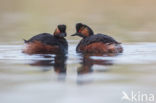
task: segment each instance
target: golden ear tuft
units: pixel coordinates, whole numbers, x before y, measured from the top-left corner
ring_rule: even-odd
[[[82,27],[82,29],[80,29],[80,33],[87,37],[88,35],[89,37],[89,31],[87,27]]]
[[[60,31],[57,27],[54,33],[54,35],[60,34]]]

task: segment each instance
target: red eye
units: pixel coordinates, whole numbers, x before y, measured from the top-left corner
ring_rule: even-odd
[[[80,30],[77,32],[81,32],[81,28]]]

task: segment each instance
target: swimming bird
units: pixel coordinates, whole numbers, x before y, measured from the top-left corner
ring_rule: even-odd
[[[64,38],[66,35],[66,25],[58,25],[56,29],[53,34],[47,33],[42,33],[35,36],[34,36],[28,40],[24,40],[24,41],[26,45],[26,46],[23,51],[23,53],[32,54],[57,54],[61,53],[62,54],[66,54],[68,50],[68,44],[65,38]]]
[[[82,39],[79,43],[76,48],[76,51],[82,53],[93,53],[97,54],[100,53],[98,54],[111,53],[122,53],[123,51],[123,47],[122,49],[121,43],[120,43],[113,38],[107,35],[99,33],[95,35],[93,31],[90,27],[86,25],[81,23],[77,23],[76,26],[76,33],[70,36],[78,36],[82,38]]]

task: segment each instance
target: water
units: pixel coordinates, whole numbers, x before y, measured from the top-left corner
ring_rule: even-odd
[[[152,0],[148,1],[148,0],[127,1],[121,0],[116,1],[110,0],[109,1],[103,0],[65,0],[67,1],[59,0],[28,0],[24,1],[18,0],[0,0],[0,75],[0,102],[5,103],[47,103],[121,103],[119,102],[130,103],[128,100],[121,100],[123,91],[130,95],[131,91],[145,93],[151,93],[156,96],[156,45],[156,12],[156,7],[155,5],[156,1]],[[114,56],[89,56],[87,55],[83,56],[75,52],[75,48],[81,38],[69,36],[75,32],[75,24],[79,22],[85,23],[93,29],[95,33],[102,33],[107,34],[113,37],[117,40],[122,43],[124,50],[122,54]],[[57,24],[67,24],[67,39],[69,43],[69,53],[65,56],[57,56],[49,54],[45,55],[26,55],[21,52],[24,47],[23,39],[28,39],[37,34],[44,32],[53,33]]]
[[[117,56],[97,56],[85,57],[81,56],[75,52],[75,48],[78,41],[69,41],[69,54],[65,57],[57,57],[54,55],[27,55],[22,53],[23,44],[14,42],[10,45],[0,45],[0,66],[1,64],[0,73],[1,73],[0,78],[1,79],[0,88],[1,94],[0,92],[1,102],[6,103],[12,101],[17,101],[22,102],[23,100],[26,102],[49,102],[63,103],[74,102],[78,103],[84,101],[93,103],[98,101],[99,103],[106,102],[113,102],[112,98],[120,102],[122,95],[122,91],[127,91],[129,92],[133,90],[140,91],[142,90],[148,92],[155,93],[155,77],[156,69],[155,71],[156,57],[156,43],[143,42],[135,43],[127,43],[123,44],[124,49],[123,53]],[[58,62],[59,66],[54,65]]]

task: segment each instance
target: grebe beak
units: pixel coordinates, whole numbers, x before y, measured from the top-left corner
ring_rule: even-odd
[[[79,33],[75,33],[75,34],[70,35],[72,36],[79,36],[81,34]]]
[[[76,33],[71,35],[71,36],[75,36],[84,37],[82,38],[86,37],[82,34],[80,33]]]

